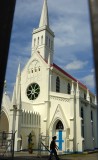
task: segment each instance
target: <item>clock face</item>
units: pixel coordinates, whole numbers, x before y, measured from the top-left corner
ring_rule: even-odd
[[[33,83],[29,85],[27,89],[27,97],[31,100],[35,100],[38,96],[40,92],[40,88],[38,84],[37,83]]]

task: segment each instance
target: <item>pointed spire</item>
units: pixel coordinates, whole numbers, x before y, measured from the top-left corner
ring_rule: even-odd
[[[16,108],[16,85],[14,85],[14,88],[12,98],[12,106]]]
[[[87,88],[87,100],[90,101],[90,99],[89,90]]]
[[[51,56],[49,51],[48,60],[48,64],[50,68],[51,62]]]
[[[97,98],[95,94],[95,105],[97,105]]]
[[[79,86],[79,82],[77,81],[76,91],[76,95],[79,96],[79,91],[80,93]]]
[[[19,84],[18,90],[17,101],[17,105],[18,109],[21,109],[21,84]]]
[[[19,64],[17,74],[17,76],[20,76],[21,71],[20,70],[20,62]]]
[[[21,78],[21,77],[20,64],[19,64],[17,73],[16,82],[16,98],[18,95],[18,89],[20,84]]]
[[[5,79],[4,84],[4,93],[6,94],[7,87],[7,83]]]
[[[71,93],[71,95],[74,95],[74,81],[72,81]]]
[[[49,20],[48,13],[47,0],[44,0],[43,7],[40,20],[39,27],[45,26],[45,25],[49,27]]]

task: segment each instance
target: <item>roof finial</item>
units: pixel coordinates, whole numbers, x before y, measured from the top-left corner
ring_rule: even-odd
[[[4,84],[4,91],[6,95],[7,86],[7,83],[5,79]]]
[[[43,7],[40,20],[39,27],[45,26],[45,25],[49,27],[49,20],[48,13],[47,0],[44,0]]]

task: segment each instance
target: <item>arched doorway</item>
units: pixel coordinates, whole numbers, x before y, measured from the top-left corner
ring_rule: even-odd
[[[0,117],[0,129],[1,133],[3,131],[9,132],[9,124],[8,119],[4,111],[2,111]]]
[[[64,142],[64,135],[65,137],[64,132],[64,126],[61,120],[58,120],[54,123],[53,128],[53,135],[56,135],[57,137],[57,138],[56,142],[59,148],[59,150],[63,150],[64,146],[63,148],[64,144],[63,146]]]

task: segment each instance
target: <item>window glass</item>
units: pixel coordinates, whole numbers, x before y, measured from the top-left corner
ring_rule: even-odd
[[[70,94],[71,92],[71,87],[69,83],[68,84],[68,88],[67,93]]]
[[[60,80],[58,76],[56,79],[56,92],[60,92]]]
[[[41,46],[43,43],[43,36],[41,36]]]
[[[64,127],[61,121],[59,120],[56,126],[56,129],[64,129]]]

